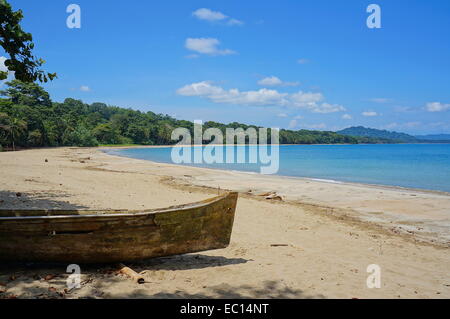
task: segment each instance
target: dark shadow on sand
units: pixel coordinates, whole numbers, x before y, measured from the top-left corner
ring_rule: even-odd
[[[129,263],[130,267],[139,272],[145,270],[173,270],[171,271],[180,270],[198,269],[231,265],[247,263],[249,260],[241,258],[228,258],[221,256],[211,256],[203,254],[189,254],[185,255],[180,255],[168,257],[156,258],[134,263]]]
[[[141,272],[145,270],[150,270],[154,271],[161,270],[183,270],[200,269],[246,263],[250,261],[242,258],[228,258],[221,256],[211,256],[200,254],[188,254],[169,257],[156,258],[132,263],[123,263],[127,266],[130,267],[137,272]],[[26,263],[4,262],[0,264],[0,276],[3,275],[32,271],[38,273],[44,270],[48,272],[60,273],[64,274],[68,264],[56,263]],[[80,264],[83,273],[91,273],[108,272],[118,270],[116,262],[115,264]]]
[[[105,295],[105,298],[115,298],[152,299],[207,299],[211,298],[228,299],[246,299],[250,298],[257,299],[324,299],[324,295],[307,295],[300,289],[295,289],[284,286],[283,284],[277,281],[264,281],[261,287],[253,287],[249,285],[243,285],[237,286],[232,284],[226,283],[211,287],[204,287],[202,292],[198,293],[190,293],[180,290],[173,292],[168,292],[162,291],[155,294],[150,294],[143,289],[138,288],[130,294],[113,294]]]
[[[41,209],[48,209],[75,210],[88,209],[88,207],[80,205],[73,204],[66,201],[61,201],[59,198],[68,198],[71,196],[63,193],[53,192],[55,193],[42,191],[30,193],[22,192],[18,193],[9,191],[0,191],[0,210],[11,209],[22,209],[26,210]],[[58,198],[57,200],[51,198]]]
[[[9,287],[20,286],[24,297],[26,298],[31,296],[39,298],[61,298],[60,292],[50,291],[46,288],[41,288],[36,285],[33,286],[33,282],[39,281],[43,282],[48,275],[53,277],[48,281],[48,285],[65,286],[66,280],[69,275],[66,271],[68,265],[55,263],[0,263],[0,283]],[[165,270],[174,271],[181,270],[201,269],[246,263],[248,260],[240,258],[228,258],[220,256],[212,256],[196,254],[185,255],[152,259],[144,261],[125,264],[137,272]],[[80,264],[81,272],[85,277],[94,278],[96,282],[102,277],[100,285],[104,287],[113,285],[119,281],[130,280],[126,278],[121,278],[116,276],[119,269],[118,264]],[[118,298],[142,298],[145,296],[134,296],[134,292],[131,296],[118,296]],[[100,295],[93,295],[92,298],[105,297],[100,289],[96,288]],[[171,297],[149,296],[147,292],[145,298],[173,298]],[[142,286],[136,285],[137,291]],[[113,295],[108,298],[115,298]]]

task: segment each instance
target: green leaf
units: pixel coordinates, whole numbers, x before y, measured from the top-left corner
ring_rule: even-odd
[[[38,79],[43,82],[44,78],[38,74],[45,72],[39,68],[46,62],[41,58],[37,58],[33,56],[32,51],[35,47],[31,33],[28,33],[23,30],[20,23],[23,18],[23,14],[21,10],[14,11],[9,3],[5,0],[0,0],[0,44],[6,53],[11,57],[4,62],[5,66],[11,71],[15,71],[15,75],[16,79],[26,82],[32,82]],[[0,75],[0,79],[4,80],[7,76],[7,72],[3,71]],[[55,78],[56,76],[45,78],[46,80]]]

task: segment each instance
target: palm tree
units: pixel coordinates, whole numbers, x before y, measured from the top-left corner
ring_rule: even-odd
[[[27,128],[27,124],[24,120],[17,118],[13,118],[10,123],[10,130],[11,138],[13,149],[14,152],[15,150],[15,138],[19,136],[25,132]]]
[[[15,117],[13,118],[1,112],[0,117],[0,127],[9,137],[9,139],[12,145],[13,151],[15,151],[15,141],[17,137],[18,137],[26,131],[27,127],[27,123],[23,120]]]

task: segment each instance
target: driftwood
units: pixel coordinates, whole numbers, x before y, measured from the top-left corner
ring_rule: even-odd
[[[276,192],[264,192],[266,193],[255,194],[258,196],[265,197],[270,196],[276,194]]]
[[[281,201],[284,199],[274,191],[270,191],[272,192],[268,192],[257,194],[255,195],[262,197],[263,197],[268,200],[276,200]]]
[[[144,277],[136,272],[132,269],[128,267],[121,263],[118,264],[119,272],[121,274],[123,274],[129,277],[134,281],[139,284],[141,284],[145,283],[145,281]]]
[[[268,196],[265,197],[265,199],[270,200],[275,200],[282,201],[283,199],[283,198],[275,193],[273,194],[272,194]]]

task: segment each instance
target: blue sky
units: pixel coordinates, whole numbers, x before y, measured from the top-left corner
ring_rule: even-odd
[[[58,73],[59,78],[50,84],[44,85],[56,102],[70,96],[90,103],[96,101],[145,111],[149,110],[189,120],[212,120],[226,123],[234,121],[281,128],[335,130],[355,125],[361,125],[418,134],[427,133],[450,133],[450,1],[375,0],[367,1],[356,0],[338,1],[325,0],[235,1],[153,1],[131,0],[125,1],[91,0],[51,1],[10,0],[13,7],[24,11],[23,28],[33,34],[36,45],[35,53],[46,60],[46,70]],[[368,29],[366,6],[376,2],[381,8],[381,29]],[[66,8],[73,2],[81,7],[81,29],[68,29]]]

